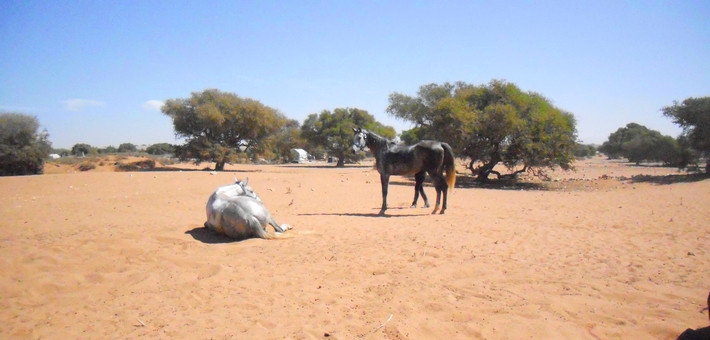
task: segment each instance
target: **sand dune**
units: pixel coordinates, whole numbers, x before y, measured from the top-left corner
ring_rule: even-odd
[[[662,176],[678,174],[673,168],[634,167],[597,158],[577,163],[577,173],[553,173],[555,190],[467,187],[465,177],[451,195],[446,215],[429,215],[430,209],[409,208],[414,191],[410,179],[396,177],[390,187],[388,217],[376,217],[380,203],[379,175],[367,164],[336,169],[320,164],[271,166],[235,165],[220,174],[198,171],[52,173],[40,176],[0,178],[0,260],[2,301],[0,305],[0,338],[131,338],[384,339],[551,339],[674,338],[685,329],[708,325],[707,314],[701,313],[710,285],[710,179]],[[235,176],[249,181],[279,222],[293,224],[289,239],[277,240],[250,239],[236,243],[203,229],[205,201],[217,186],[230,183]],[[434,199],[432,186],[424,190]]]

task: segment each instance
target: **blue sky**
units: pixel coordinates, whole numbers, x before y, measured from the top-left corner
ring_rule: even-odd
[[[171,120],[159,111],[160,103],[168,99],[189,97],[192,92],[215,88],[258,100],[301,122],[309,114],[342,107],[363,108],[382,122],[401,131],[411,126],[386,114],[389,94],[396,92],[414,95],[422,84],[462,81],[482,85],[493,79],[506,79],[526,91],[535,91],[549,98],[555,105],[576,115],[579,140],[588,143],[601,143],[616,129],[632,121],[675,137],[681,130],[659,112],[662,107],[689,97],[710,96],[710,1],[338,1],[4,1],[0,1],[0,110],[33,114],[49,132],[54,147],[68,148],[80,142],[102,147],[128,142],[136,144],[176,143]]]

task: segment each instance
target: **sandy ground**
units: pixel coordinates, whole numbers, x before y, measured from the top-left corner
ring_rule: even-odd
[[[532,187],[472,187],[463,170],[445,215],[430,215],[430,209],[410,208],[414,187],[409,179],[394,176],[390,188],[388,217],[376,217],[381,201],[378,174],[367,164],[336,168],[321,164],[269,166],[235,165],[220,174],[201,171],[117,172],[97,170],[71,173],[57,167],[40,176],[0,178],[0,302],[0,338],[67,339],[131,338],[376,339],[595,339],[636,338],[673,339],[685,329],[709,325],[707,313],[702,311],[710,286],[710,179],[680,177],[675,169],[634,167],[597,158],[577,163],[577,173],[553,173],[554,190]],[[287,239],[231,241],[204,230],[206,200],[217,186],[231,183],[234,177],[248,178],[278,222],[294,225]],[[425,188],[431,199],[435,197],[433,187]],[[197,169],[174,164],[173,169]]]

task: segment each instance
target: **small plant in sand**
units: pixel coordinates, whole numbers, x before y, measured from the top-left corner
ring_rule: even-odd
[[[141,171],[152,170],[155,168],[156,164],[155,160],[151,159],[145,159],[137,161],[128,163],[119,163],[116,168],[121,171]]]
[[[96,167],[95,163],[89,160],[83,162],[78,165],[78,169],[81,171],[86,171],[95,169]]]

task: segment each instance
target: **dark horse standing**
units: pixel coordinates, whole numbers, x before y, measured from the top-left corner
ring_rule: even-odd
[[[367,147],[376,156],[376,167],[380,175],[382,190],[382,206],[379,214],[383,215],[387,207],[387,196],[389,179],[391,175],[415,175],[415,194],[412,207],[416,206],[420,192],[428,208],[428,201],[423,190],[423,182],[427,173],[431,177],[437,193],[436,204],[432,214],[435,214],[439,209],[443,191],[443,202],[440,213],[444,214],[447,207],[447,190],[454,187],[456,178],[454,160],[454,155],[450,146],[446,143],[430,140],[426,140],[410,146],[397,145],[370,131],[357,128],[355,132],[353,149],[357,151]]]

